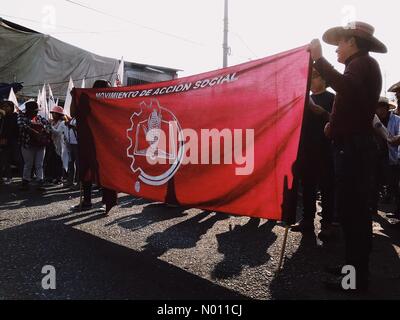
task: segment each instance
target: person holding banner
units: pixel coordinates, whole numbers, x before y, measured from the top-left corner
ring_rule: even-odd
[[[356,287],[353,291],[367,291],[369,286],[369,259],[372,246],[372,218],[370,205],[374,186],[374,172],[376,153],[373,137],[373,130],[372,123],[382,88],[382,75],[379,65],[375,59],[370,56],[369,52],[387,53],[387,47],[374,36],[374,27],[364,22],[353,22],[344,27],[338,27],[330,29],[323,35],[323,40],[329,44],[337,46],[338,61],[346,66],[344,74],[340,74],[323,56],[321,44],[318,39],[311,41],[309,49],[315,68],[337,93],[330,120],[326,128],[326,134],[333,140],[336,188],[336,206],[340,218],[345,240],[345,265],[352,266],[356,272]],[[341,278],[336,282],[326,283],[328,289],[343,290]],[[328,269],[342,277],[342,267]]]
[[[300,165],[300,176],[303,194],[303,218],[299,223],[290,229],[295,232],[301,232],[314,231],[314,222],[316,209],[317,192],[319,188],[321,192],[321,204],[322,210],[321,231],[318,236],[322,240],[327,240],[331,238],[333,234],[333,230],[332,226],[334,211],[334,178],[333,159],[331,149],[330,141],[324,134],[324,128],[327,122],[335,99],[335,95],[327,91],[327,85],[325,80],[321,76],[315,68],[312,73],[311,81],[312,101],[305,112],[299,161]]]
[[[79,176],[81,181],[83,194],[83,201],[79,204],[70,208],[74,211],[90,210],[93,206],[92,201],[92,183],[94,182],[100,185],[98,167],[97,168],[96,150],[92,132],[88,130],[88,126],[79,126],[80,121],[82,122],[87,121],[87,117],[90,112],[90,107],[86,102],[84,97],[79,103],[79,108],[76,108],[74,102],[71,106],[71,116],[76,117],[78,126],[78,148],[81,160],[85,159],[85,163],[79,162]],[[117,193],[113,190],[102,188],[103,197],[102,198],[103,206],[99,209],[107,215],[113,206],[115,206],[117,202]],[[111,83],[106,80],[96,80],[92,88],[111,88]],[[91,141],[89,149],[83,149],[79,143],[79,136],[83,136]]]

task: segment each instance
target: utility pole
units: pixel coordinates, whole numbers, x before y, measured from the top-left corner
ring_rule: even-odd
[[[228,39],[228,0],[223,0],[225,1],[224,12],[224,33],[223,52],[223,66],[224,68],[228,66],[228,56],[229,52]]]

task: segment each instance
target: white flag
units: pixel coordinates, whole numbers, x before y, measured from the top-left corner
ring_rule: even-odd
[[[50,112],[55,105],[56,107],[56,104],[50,84],[48,84],[49,93],[48,104],[48,109]]]
[[[39,88],[38,92],[37,101],[36,101],[39,107],[40,110],[41,104],[42,94],[40,88]]]
[[[26,107],[26,103],[28,102],[26,102],[21,105],[19,107],[20,112],[25,113]]]
[[[46,85],[44,83],[41,96],[41,104],[39,112],[39,115],[48,120],[49,118],[49,113],[47,99]]]
[[[71,92],[74,87],[74,84],[72,79],[70,76],[70,79],[66,95],[64,107],[64,111],[67,116],[71,116],[70,112],[71,102],[72,104],[72,99]]]
[[[85,82],[85,78],[83,78],[82,81],[81,88],[86,88]]]
[[[13,102],[14,106],[14,111],[17,112],[18,112],[19,108],[19,106],[16,96],[12,87],[11,88],[8,100],[9,101]]]
[[[120,62],[117,75],[113,86],[115,87],[119,87],[123,86],[124,74],[124,58],[122,57]]]

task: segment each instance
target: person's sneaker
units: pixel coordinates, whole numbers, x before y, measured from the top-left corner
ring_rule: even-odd
[[[97,210],[100,212],[106,214],[104,215],[108,215],[107,208],[106,210],[106,205],[104,204]]]
[[[10,178],[8,178],[4,180],[4,184],[6,185],[10,185],[12,183],[12,179]]]
[[[297,224],[291,227],[291,231],[296,232],[313,232],[314,230],[314,225],[312,221],[307,221],[303,219]]]
[[[71,208],[72,211],[87,211],[92,209],[93,207],[92,203],[87,203],[83,202],[82,205],[80,204],[73,206]]]
[[[21,186],[19,188],[20,191],[28,191],[29,189],[29,182],[24,180],[23,179]]]

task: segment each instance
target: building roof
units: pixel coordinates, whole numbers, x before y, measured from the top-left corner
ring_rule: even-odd
[[[117,75],[119,60],[100,56],[36,31],[6,20],[0,17],[0,57],[0,83],[23,82],[24,86],[21,92],[22,96],[36,97],[40,88],[46,83],[50,83],[55,97],[65,97],[70,77],[75,81],[80,81],[85,78],[87,87],[92,86],[93,82],[100,78],[113,82]],[[154,72],[173,74],[181,70],[157,66],[137,63],[126,61],[125,66],[129,68],[147,70]]]

